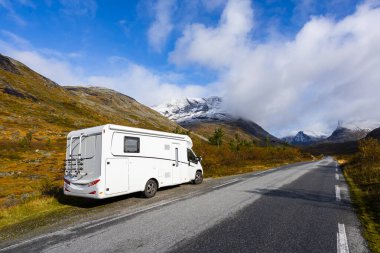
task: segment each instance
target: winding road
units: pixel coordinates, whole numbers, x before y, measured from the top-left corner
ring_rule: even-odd
[[[127,210],[123,213],[81,223],[6,246],[0,252],[156,252],[317,252],[369,252],[362,236],[359,222],[350,202],[347,186],[336,162],[331,158],[326,158],[320,161],[290,165],[265,171],[231,177],[209,186],[190,191],[177,197],[171,197],[145,206],[136,210]],[[184,186],[161,191],[175,191]]]

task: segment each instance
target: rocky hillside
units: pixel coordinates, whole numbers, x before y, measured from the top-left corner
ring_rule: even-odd
[[[333,132],[326,140],[328,142],[339,143],[351,141],[355,141],[359,140],[363,138],[368,134],[370,130],[368,129],[362,129],[358,128],[352,129],[347,128],[338,126]]]
[[[63,87],[40,75],[21,63],[8,57],[0,55],[0,196],[0,205],[9,206],[32,196],[37,191],[40,184],[45,178],[61,180],[65,147],[65,137],[70,130],[110,123],[168,131],[175,129],[178,125],[155,111],[139,103],[132,98],[109,89],[97,88],[69,87]]]
[[[211,136],[216,128],[221,127],[224,129],[227,139],[233,139],[236,133],[246,139],[250,139],[260,144],[264,144],[268,143],[275,144],[283,144],[284,142],[270,134],[260,126],[254,122],[232,115],[223,105],[223,99],[219,97],[213,96],[212,97],[202,98],[189,98],[174,100],[152,108],[184,127],[204,136]]]

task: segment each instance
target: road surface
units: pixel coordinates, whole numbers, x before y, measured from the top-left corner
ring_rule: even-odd
[[[220,184],[184,195],[148,205],[138,210],[82,223],[48,234],[41,235],[3,248],[0,252],[156,252],[322,252],[368,252],[366,244],[361,235],[360,225],[349,201],[347,186],[335,161],[329,158],[320,161],[288,166],[263,172],[247,174],[234,177]]]

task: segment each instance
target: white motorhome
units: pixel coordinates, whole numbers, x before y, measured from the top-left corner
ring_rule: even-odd
[[[192,141],[189,136],[150,130],[109,124],[70,132],[67,137],[64,184],[64,194],[68,195],[99,199],[137,192],[143,192],[146,197],[153,197],[157,191],[161,187],[191,182],[198,184],[203,181],[203,170],[200,162],[201,158],[197,157],[192,150]]]

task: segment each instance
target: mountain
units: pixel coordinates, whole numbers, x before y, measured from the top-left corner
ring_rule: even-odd
[[[222,104],[222,98],[215,96],[204,98],[195,98],[175,99],[169,102],[153,107],[153,109],[159,112],[166,117],[177,122],[193,122],[198,120],[203,121],[228,120],[232,119],[230,115],[223,109]]]
[[[366,138],[372,138],[380,140],[380,127],[378,128],[377,128],[373,130],[367,134]]]
[[[351,141],[356,141],[361,139],[365,137],[370,131],[369,129],[365,129],[357,128],[350,129],[342,126],[338,126],[333,132],[326,140],[328,142],[339,143]]]
[[[184,127],[204,136],[211,136],[216,128],[221,127],[225,130],[227,139],[232,139],[237,132],[242,137],[246,139],[251,139],[262,144],[269,142],[273,144],[284,144],[284,142],[273,136],[256,123],[246,119],[232,115],[223,105],[223,99],[216,96],[210,96],[212,97],[200,98],[189,98],[173,100],[167,103],[152,107],[155,110]]]
[[[141,104],[132,98],[112,90],[94,87],[63,87],[32,70],[23,64],[13,59],[0,54],[0,190],[0,207],[12,205],[21,199],[31,197],[38,192],[38,188],[43,179],[56,180],[61,183],[63,162],[65,155],[66,136],[69,131],[109,123],[146,128],[155,130],[172,131],[180,126],[152,109]]]
[[[126,121],[124,124],[132,126],[162,130],[171,131],[177,127],[178,125],[170,121],[155,111],[141,104],[134,99],[128,96],[108,88],[97,87],[63,86],[71,94],[78,98],[81,103],[102,112],[104,114],[109,115],[115,118],[119,118],[119,120],[113,119],[112,122],[119,121],[122,119]]]
[[[315,144],[324,140],[326,138],[323,136],[314,136],[306,134],[302,131],[300,131],[294,136],[288,136],[281,139],[291,145],[301,145],[299,146],[306,145],[310,145]]]

